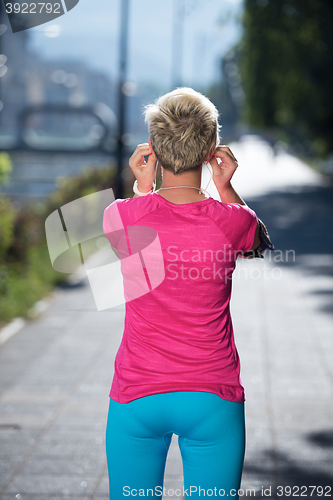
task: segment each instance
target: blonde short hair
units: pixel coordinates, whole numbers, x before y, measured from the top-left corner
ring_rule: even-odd
[[[208,156],[211,149],[215,149],[219,142],[219,136],[218,111],[212,102],[202,94],[190,88],[182,87],[162,96],[153,104],[146,106],[145,111],[145,120],[148,125],[152,148],[158,160],[164,168],[177,174],[198,168]]]

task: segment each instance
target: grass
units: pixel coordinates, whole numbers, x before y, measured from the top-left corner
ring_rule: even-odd
[[[103,168],[88,167],[77,176],[64,178],[48,201],[40,205],[36,203],[28,209],[24,207],[16,213],[15,219],[4,216],[12,210],[12,205],[9,199],[4,200],[1,214],[0,241],[4,241],[4,235],[14,234],[13,241],[9,245],[0,245],[0,329],[16,317],[31,318],[31,308],[38,301],[49,295],[57,285],[64,281],[70,273],[61,273],[54,270],[50,259],[46,241],[44,222],[47,216],[59,207],[83,196],[113,187],[116,173],[115,165],[108,165]],[[85,242],[85,258],[96,251],[95,241]]]
[[[58,284],[65,280],[68,275],[55,271],[52,267],[46,244],[29,248],[27,254],[27,262],[24,264],[15,263],[6,265],[6,271],[3,270],[1,276],[1,286],[0,317],[0,328],[4,326],[14,318],[18,316],[28,318],[29,316],[29,311],[36,301],[40,300],[49,294],[54,288]]]

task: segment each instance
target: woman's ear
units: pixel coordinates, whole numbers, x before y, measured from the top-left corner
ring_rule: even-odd
[[[215,148],[212,148],[209,152],[206,159],[204,160],[208,162],[214,157],[215,153]]]

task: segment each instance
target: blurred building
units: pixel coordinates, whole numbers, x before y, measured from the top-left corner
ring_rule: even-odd
[[[0,113],[0,148],[11,151],[13,169],[9,183],[1,187],[2,191],[21,202],[31,199],[45,198],[54,190],[58,178],[77,174],[88,166],[102,167],[109,164],[110,156],[98,152],[88,155],[84,153],[86,147],[93,147],[103,136],[104,130],[99,121],[92,115],[75,113],[62,114],[47,109],[41,113],[32,113],[26,121],[26,128],[22,131],[19,116],[26,109],[32,106],[47,105],[74,108],[96,105],[95,112],[109,127],[108,141],[111,145],[115,130],[115,116],[117,101],[116,84],[108,75],[90,68],[89,62],[77,60],[46,61],[29,49],[29,30],[13,34],[4,15],[1,22],[7,24],[7,30],[2,34],[0,25],[0,101],[4,104]],[[23,137],[25,145],[32,147],[36,146],[39,151],[21,151],[15,147]],[[44,35],[42,30],[40,37],[42,43]],[[66,151],[61,153],[63,146]]]
[[[108,76],[100,72],[94,71],[87,67],[84,62],[76,61],[56,61],[48,62],[35,59],[31,64],[27,72],[27,102],[29,105],[44,104],[67,104],[74,107],[95,103],[96,101],[105,103],[111,108],[115,108],[115,86]]]
[[[7,24],[8,29],[0,38],[0,52],[3,56],[2,62],[0,59],[0,98],[3,104],[3,108],[0,115],[0,133],[6,135],[11,134],[15,135],[19,126],[18,119],[19,114],[28,106],[47,104],[58,104],[76,107],[102,102],[116,112],[116,85],[109,76],[99,71],[94,71],[84,62],[76,60],[58,61],[44,61],[36,54],[30,51],[28,46],[29,36],[29,31],[24,31],[13,34]],[[1,21],[7,23],[6,19]]]
[[[1,53],[4,57],[5,63],[1,67],[0,90],[2,103],[3,108],[0,115],[0,123],[1,131],[4,132],[15,128],[17,114],[26,106],[27,100],[27,87],[28,71],[33,60],[33,56],[28,49],[28,36],[27,32],[21,32],[13,34],[7,22],[7,30],[0,38]]]

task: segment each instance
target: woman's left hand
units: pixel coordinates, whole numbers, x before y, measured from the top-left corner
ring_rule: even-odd
[[[231,150],[228,146],[218,146],[215,150],[213,155],[209,162],[212,168],[213,172],[213,180],[218,190],[223,189],[230,186],[230,182],[232,177],[238,166],[238,163],[234,155]],[[221,162],[222,163],[218,163],[217,158],[220,158]]]
[[[143,193],[147,193],[152,190],[153,183],[155,179],[155,169],[156,157],[148,143],[139,144],[131,157],[129,161],[129,165],[137,181],[139,191]],[[147,163],[143,157],[149,155]]]

